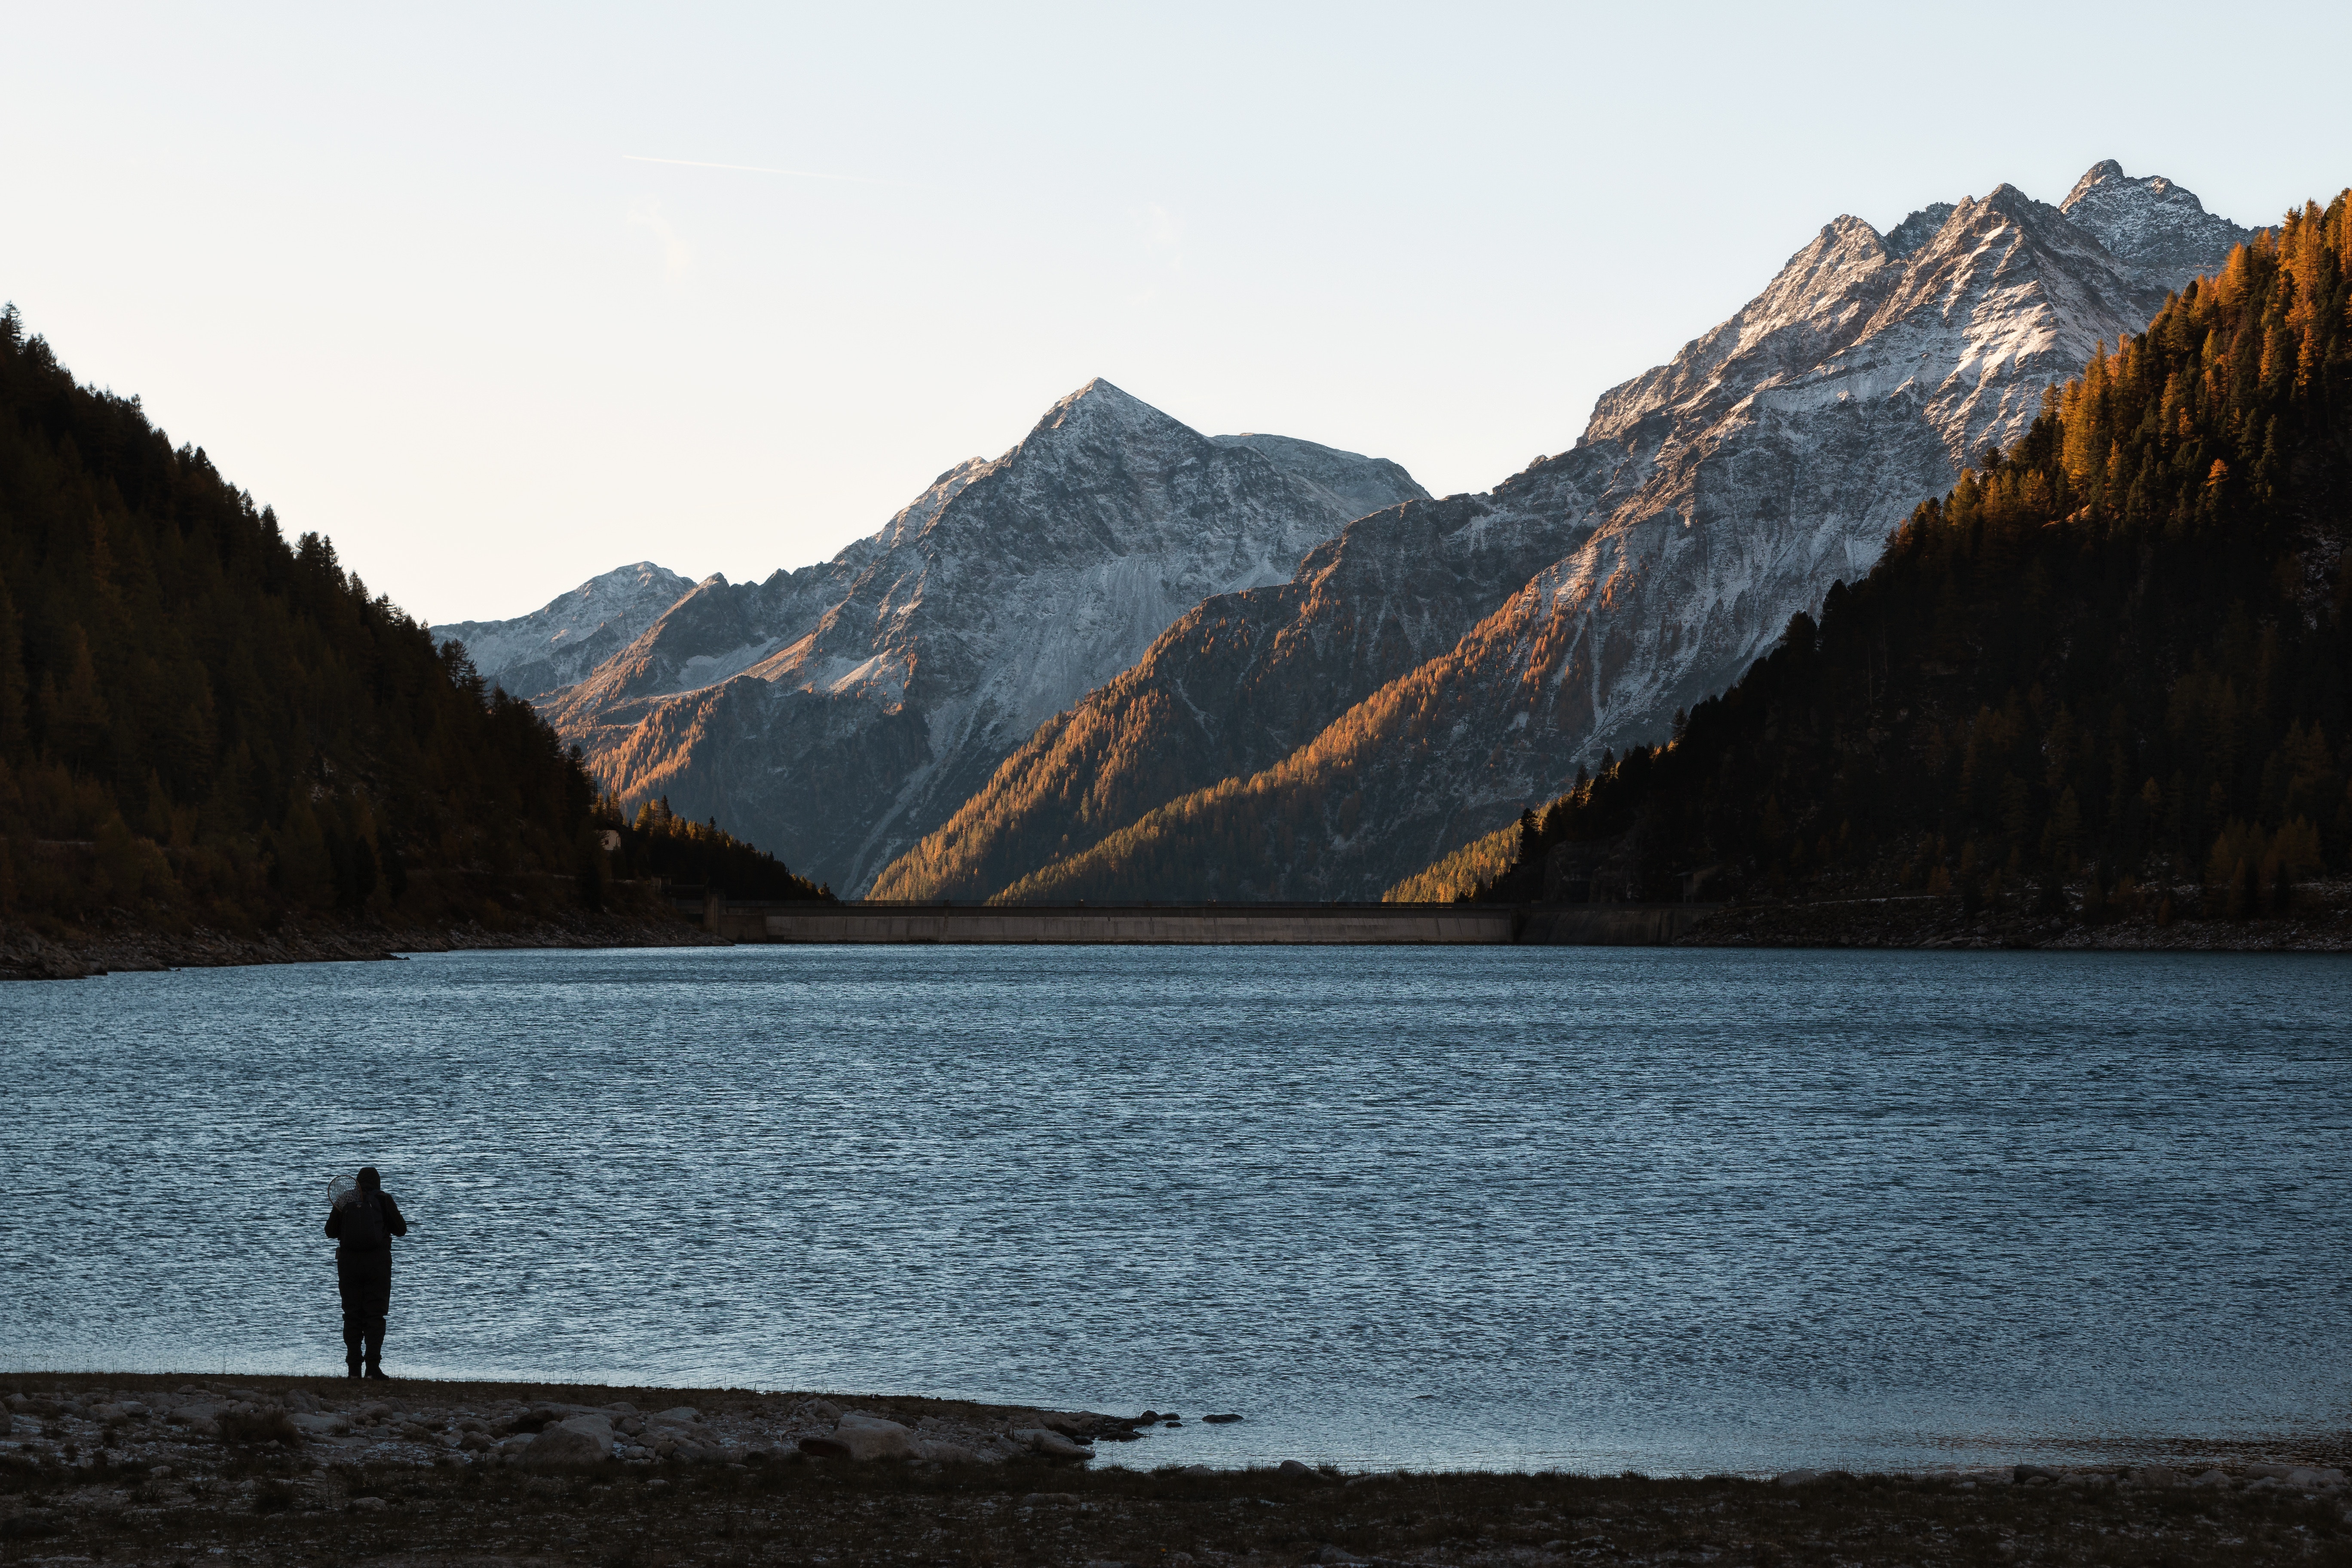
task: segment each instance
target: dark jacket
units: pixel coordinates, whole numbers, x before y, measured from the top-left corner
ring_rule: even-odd
[[[388,1250],[388,1238],[406,1235],[407,1226],[391,1193],[379,1190],[372,1193],[364,1191],[357,1192],[350,1200],[332,1208],[325,1223],[325,1235],[341,1240],[344,1220],[356,1205],[373,1201],[381,1205],[387,1239],[383,1250]],[[346,1241],[342,1245],[342,1251],[378,1251],[374,1246]]]

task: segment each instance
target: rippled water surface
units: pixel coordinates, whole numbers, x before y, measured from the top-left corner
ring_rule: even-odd
[[[1583,950],[915,948],[433,954],[401,963],[187,972],[0,988],[9,1177],[0,1187],[0,1367],[340,1371],[331,1246],[320,1234],[330,1173],[375,1163],[414,1226],[399,1247],[388,1365],[404,1373],[922,1393],[1121,1410],[1241,1411],[1243,1425],[1160,1432],[1116,1454],[1128,1464],[1270,1459],[1654,1471],[1955,1463],[2310,1432],[2352,1426],[2352,1057],[2344,1025],[2352,965],[2330,958]]]

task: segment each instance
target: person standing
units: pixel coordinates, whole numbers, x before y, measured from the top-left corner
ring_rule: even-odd
[[[325,1223],[325,1235],[339,1241],[336,1256],[348,1377],[385,1378],[380,1363],[391,1288],[391,1238],[406,1235],[407,1226],[392,1194],[383,1191],[378,1170],[367,1166],[357,1173],[356,1186],[336,1200]]]

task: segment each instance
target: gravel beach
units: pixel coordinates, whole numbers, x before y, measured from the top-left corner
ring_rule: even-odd
[[[2026,1466],[1874,1477],[1799,1470],[1775,1477],[1648,1478],[1475,1472],[1353,1474],[1292,1462],[1264,1468],[1130,1468],[1123,1444],[1148,1424],[1241,1413],[1114,1415],[891,1397],[477,1383],[29,1373],[0,1378],[0,1563],[504,1564],[881,1563],[1132,1565],[1717,1563],[2352,1563],[2352,1510],[2339,1440],[2147,1465]]]

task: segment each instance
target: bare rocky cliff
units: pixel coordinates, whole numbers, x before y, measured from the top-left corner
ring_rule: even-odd
[[[1579,444],[1483,496],[1419,502],[1357,522],[1282,588],[1186,616],[1134,669],[1030,742],[965,809],[882,879],[903,896],[1367,898],[1554,793],[1608,747],[1665,737],[1675,710],[1726,686],[1836,581],[1867,572],[1894,526],[1990,444],[2007,445],[2032,421],[2047,386],[2077,370],[2096,344],[2143,327],[2170,289],[2218,265],[2247,233],[2162,179],[2131,180],[2110,162],[2093,168],[2057,208],[2003,185],[1986,196],[1923,209],[1885,234],[1850,216],[1824,226],[1750,304],[1659,367],[1602,395]],[[1444,542],[1464,533],[1484,544],[1484,577],[1469,583]],[[1421,580],[1460,587],[1416,619]]]

